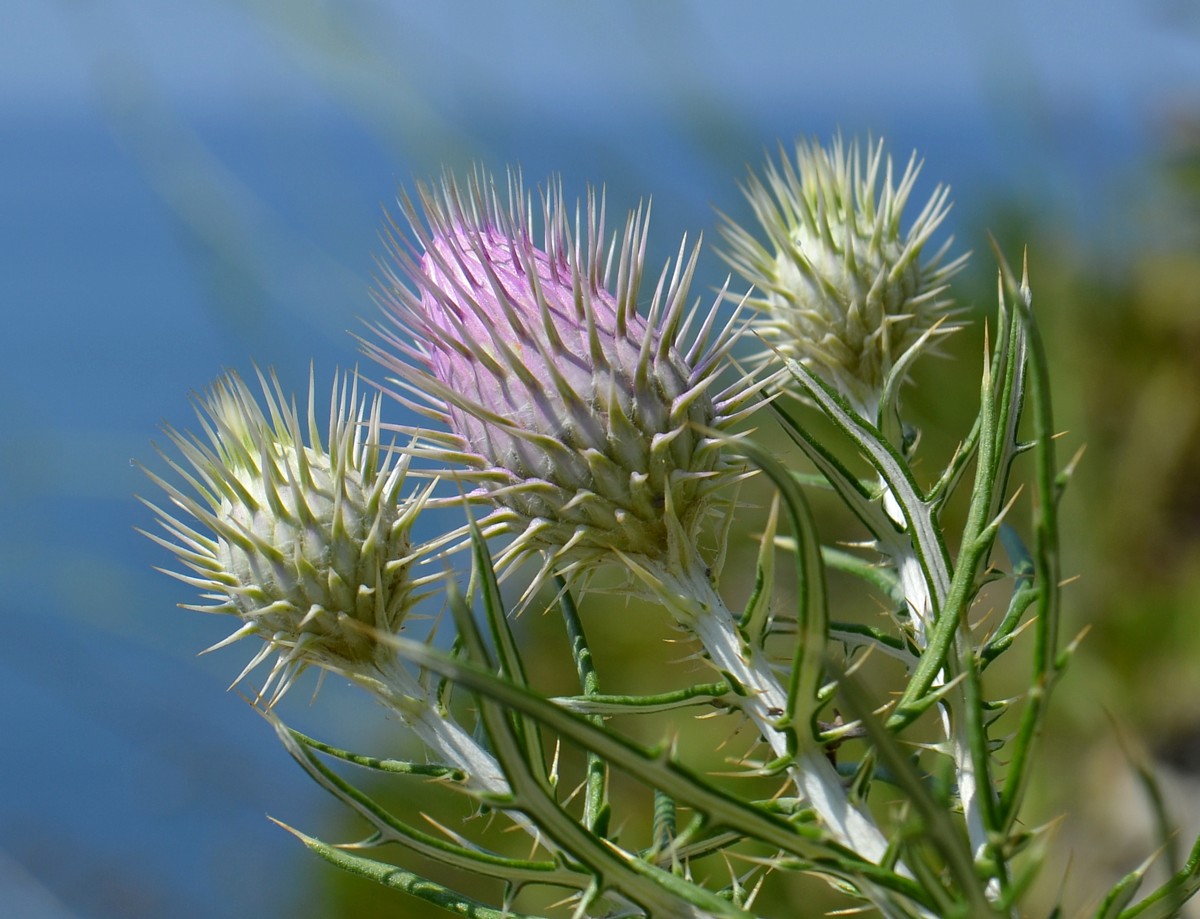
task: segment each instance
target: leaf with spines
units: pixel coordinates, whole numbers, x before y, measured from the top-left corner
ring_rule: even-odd
[[[509,715],[510,707],[491,694],[480,695],[480,716],[514,794],[514,801],[560,849],[570,853],[594,878],[596,892],[612,891],[645,909],[647,914],[672,919],[704,919],[709,915],[722,919],[753,919],[710,892],[620,849],[576,822],[553,797],[543,774],[530,764],[528,752],[522,748],[519,735]],[[464,600],[451,581],[447,598],[471,658],[489,670],[494,667]],[[477,532],[473,538],[477,552],[490,567],[490,559]],[[522,693],[524,688],[498,678],[498,682]],[[491,611],[488,616],[503,615],[503,611]],[[484,602],[490,602],[493,596],[485,594]],[[512,706],[525,714],[533,713]]]
[[[601,756],[608,764],[671,796],[678,804],[705,814],[710,824],[734,828],[742,835],[780,849],[811,865],[822,875],[840,877],[857,888],[880,890],[888,897],[915,904],[926,903],[923,892],[910,879],[878,865],[866,862],[844,847],[834,844],[818,826],[781,819],[767,810],[757,808],[697,777],[667,753],[643,748],[577,714],[495,675],[472,617],[462,601],[450,604],[474,660],[458,660],[425,644],[394,635],[389,642],[402,657],[423,668],[443,676],[478,694],[494,741],[512,747],[511,726],[504,713],[521,710],[566,740]],[[552,820],[560,831],[569,832],[564,813],[533,787],[531,800],[518,799],[518,806],[535,816]],[[525,756],[516,749],[503,750],[497,746],[497,758],[519,772]]]
[[[296,837],[310,850],[331,864],[348,872],[386,887],[402,891],[452,913],[469,916],[473,919],[545,919],[534,915],[517,912],[506,906],[498,909],[453,890],[437,882],[405,869],[324,843],[278,821],[273,822]]]
[[[572,870],[553,860],[517,859],[490,852],[479,847],[465,847],[428,834],[398,819],[370,797],[323,764],[306,744],[300,743],[289,729],[270,711],[263,714],[271,723],[285,749],[318,784],[361,816],[374,828],[375,835],[370,841],[371,846],[395,842],[425,857],[462,870],[511,882],[545,884],[555,886],[576,887],[587,882],[587,876]]]
[[[1200,891],[1200,839],[1197,839],[1185,864],[1161,886],[1137,903],[1119,912],[1119,919],[1175,919],[1181,906]],[[1136,883],[1127,879],[1118,884],[1115,892],[1117,899],[1121,897],[1126,886],[1132,886]]]

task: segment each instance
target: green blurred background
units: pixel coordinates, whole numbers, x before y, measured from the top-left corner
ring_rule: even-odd
[[[161,3],[10,0],[0,12],[0,518],[2,754],[0,758],[0,899],[25,917],[425,916],[415,905],[326,868],[265,819],[264,812],[327,838],[350,839],[363,830],[304,779],[247,704],[222,690],[245,659],[236,650],[198,659],[193,654],[223,635],[223,624],[173,610],[184,590],[150,569],[167,558],[132,531],[150,518],[130,497],[147,488],[129,458],[150,460],[159,422],[190,424],[189,394],[227,367],[275,366],[288,386],[302,388],[311,359],[320,379],[358,360],[349,330],[374,311],[369,297],[382,211],[397,190],[449,167],[520,165],[531,184],[560,173],[570,194],[604,183],[613,215],[654,196],[651,264],[671,256],[684,232],[715,240],[715,208],[746,219],[736,181],[779,141],[844,134],[884,136],[898,159],[917,148],[926,163],[918,195],[944,180],[956,190],[949,231],[976,255],[959,282],[959,299],[982,315],[995,304],[990,232],[1014,261],[1028,244],[1035,301],[1051,353],[1063,457],[1087,449],[1063,508],[1068,634],[1090,629],[1057,699],[1030,819],[1059,822],[1042,893],[1063,892],[1070,916],[1157,845],[1118,734],[1155,764],[1186,843],[1200,831],[1200,189],[1200,6],[1187,0],[992,4],[621,2],[408,3],[235,0]],[[954,360],[926,362],[908,399],[933,466],[970,422],[982,336],[979,324],[950,345]],[[374,707],[331,685],[313,706],[301,688],[287,702],[287,718],[331,740],[383,753],[405,747]],[[654,681],[666,625],[640,616],[648,635],[613,617],[593,622],[617,683]],[[723,281],[723,266],[708,252],[700,287]],[[557,641],[550,624],[531,622],[530,642]]]

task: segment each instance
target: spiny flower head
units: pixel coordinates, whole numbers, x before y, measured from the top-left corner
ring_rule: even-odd
[[[391,652],[372,633],[395,633],[415,602],[410,529],[424,496],[403,500],[400,495],[407,461],[380,447],[380,397],[358,403],[357,380],[334,380],[326,442],[322,444],[311,378],[306,422],[286,400],[277,380],[260,378],[266,404],[265,413],[240,377],[230,372],[196,400],[204,437],[165,430],[184,460],[165,459],[191,491],[148,472],[178,510],[170,512],[149,502],[167,536],[145,535],[174,552],[187,573],[165,572],[202,590],[209,605],[186,605],[188,609],[237,616],[242,625],[209,651],[254,634],[265,642],[238,680],[274,653],[276,661],[260,695],[276,702],[308,664],[343,670],[381,663]],[[183,521],[190,516],[199,529]]]
[[[767,162],[765,180],[751,173],[744,191],[767,238],[766,245],[728,218],[722,230],[729,248],[724,257],[756,290],[747,301],[762,312],[754,327],[770,349],[762,357],[764,364],[775,360],[775,353],[802,362],[837,389],[866,419],[874,421],[888,392],[893,394],[916,353],[932,340],[955,329],[946,281],[965,264],[965,255],[946,264],[941,262],[950,243],[923,260],[925,245],[949,212],[949,188],[939,185],[906,231],[901,218],[921,168],[914,154],[897,183],[890,155],[885,158],[881,141],[863,155],[856,141],[846,147],[839,136],[828,150],[815,143],[797,142],[794,164],[781,149],[780,163]]]
[[[397,397],[436,420],[447,432],[431,442],[430,457],[467,467],[460,477],[478,483],[497,509],[488,522],[492,530],[518,534],[502,561],[540,550],[550,559],[581,561],[614,552],[654,557],[664,554],[671,539],[694,540],[704,516],[713,509],[717,490],[740,473],[722,457],[720,438],[712,437],[738,418],[756,390],[741,380],[720,392],[715,384],[733,340],[733,321],[714,333],[716,314],[710,311],[698,325],[686,302],[698,252],[682,246],[673,271],[664,269],[645,317],[636,311],[643,273],[647,218],[640,208],[628,218],[623,235],[603,252],[604,204],[589,193],[586,210],[566,208],[560,182],[538,196],[543,239],[534,243],[534,198],[510,175],[506,199],[490,177],[477,173],[463,186],[447,178],[438,191],[419,188],[424,220],[407,197],[401,201],[417,243],[394,234],[392,251],[413,289],[389,271],[382,302],[394,325],[379,328],[380,343],[367,345],[368,352],[396,375]]]

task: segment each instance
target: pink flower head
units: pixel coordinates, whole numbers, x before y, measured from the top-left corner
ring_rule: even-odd
[[[506,205],[491,178],[476,174],[464,188],[447,179],[437,195],[420,188],[425,224],[407,199],[402,204],[422,251],[395,240],[394,251],[415,292],[391,274],[383,302],[399,330],[379,329],[384,343],[368,346],[369,353],[396,374],[402,388],[422,397],[415,406],[447,428],[450,435],[435,435],[429,455],[469,468],[458,476],[478,482],[498,509],[491,522],[520,535],[509,555],[539,549],[555,557],[591,557],[611,550],[654,558],[665,553],[671,533],[693,540],[718,488],[738,473],[723,457],[712,430],[726,427],[749,397],[745,385],[713,394],[714,384],[733,337],[727,324],[709,345],[715,318],[711,312],[693,337],[686,298],[697,255],[682,248],[673,273],[664,270],[645,318],[635,310],[643,268],[647,222],[641,210],[630,216],[622,238],[602,253],[603,203],[590,194],[585,219],[577,206],[572,222],[558,184],[539,196],[544,234],[540,248],[533,243],[531,204],[518,178],[510,178]]]

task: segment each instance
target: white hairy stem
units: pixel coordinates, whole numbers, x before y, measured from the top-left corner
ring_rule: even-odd
[[[463,786],[473,794],[486,797],[508,798],[512,793],[512,789],[493,755],[484,748],[476,738],[436,705],[429,692],[399,661],[393,660],[382,668],[382,680],[370,680],[366,685],[387,707],[396,712],[429,751],[433,759],[462,771],[465,775]],[[546,843],[544,836],[525,814],[514,810],[505,810],[507,815],[540,843]]]
[[[955,705],[948,699],[938,706],[944,734],[950,745],[956,773],[956,780],[973,858],[977,859],[984,853],[987,843],[987,834],[983,819],[977,775],[966,730],[965,719],[954,712]],[[933,625],[933,603],[926,575],[915,550],[910,544],[902,551],[896,551],[890,557],[896,568],[913,628],[915,642],[923,651],[927,645],[929,632]],[[883,509],[896,524],[905,528],[905,517],[892,491],[884,486]],[[946,671],[940,670],[934,680],[934,686],[944,686]],[[945,598],[944,593],[937,598],[939,609]],[[945,572],[944,582],[949,583],[949,572]],[[930,564],[941,564],[935,558]],[[960,648],[957,639],[954,648]]]
[[[750,719],[777,758],[791,757],[787,736],[779,727],[788,709],[787,695],[761,649],[743,642],[735,618],[702,570],[692,570],[679,576],[666,571],[656,572],[667,589],[667,597],[678,620],[695,634],[715,667],[733,678],[745,692],[736,699],[744,714]],[[837,841],[877,865],[887,852],[887,840],[872,818],[851,804],[839,774],[823,752],[812,743],[801,742],[793,760],[787,766],[788,774],[801,794],[807,799]]]

